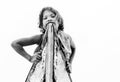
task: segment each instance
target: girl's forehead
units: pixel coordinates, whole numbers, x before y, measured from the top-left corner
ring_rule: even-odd
[[[45,10],[43,13],[43,15],[52,14],[56,14],[54,12],[49,10]]]

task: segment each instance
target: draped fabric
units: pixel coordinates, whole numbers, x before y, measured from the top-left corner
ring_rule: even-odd
[[[55,38],[54,45],[54,49],[53,47],[54,51],[53,66],[53,77],[50,77],[54,80],[51,82],[72,82],[70,75],[70,74],[66,69],[66,58],[70,58],[69,57],[71,53],[71,49],[70,44],[71,39],[70,36],[69,36],[62,31],[61,30],[58,34],[59,37],[57,38]],[[48,42],[46,42],[42,50],[41,57],[42,55],[42,59],[38,62],[33,63],[33,64],[30,70],[25,82],[49,82],[51,81],[47,81],[46,78],[46,66],[47,68],[46,63],[47,61],[46,58],[51,55],[48,52]],[[61,45],[64,48],[60,48]],[[61,43],[59,41],[60,39]],[[49,69],[48,67],[47,70]]]

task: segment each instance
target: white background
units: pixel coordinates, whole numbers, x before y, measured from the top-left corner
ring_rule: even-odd
[[[51,6],[54,8],[59,11],[64,20],[65,32],[71,36],[76,45],[76,52],[72,65],[72,73],[71,75],[73,82],[120,82],[120,1],[118,0],[0,0],[0,54],[0,82],[24,82],[26,78],[32,64],[30,63],[21,56],[14,51],[11,47],[11,42],[15,40],[20,38],[29,37],[34,35],[39,34],[38,23],[38,16],[42,8],[47,6]],[[31,46],[25,47],[28,53],[32,55],[36,45]]]

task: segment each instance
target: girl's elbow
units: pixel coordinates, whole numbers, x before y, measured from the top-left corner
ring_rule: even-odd
[[[13,41],[11,44],[11,47],[14,48],[17,46],[17,41]]]

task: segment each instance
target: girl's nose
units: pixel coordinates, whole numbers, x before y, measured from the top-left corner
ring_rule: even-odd
[[[52,20],[50,19],[48,19],[48,22],[52,22]]]

